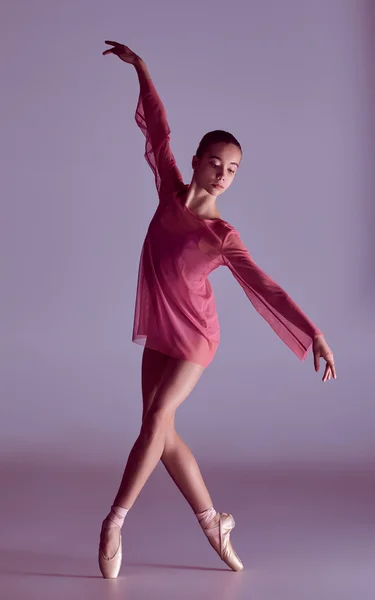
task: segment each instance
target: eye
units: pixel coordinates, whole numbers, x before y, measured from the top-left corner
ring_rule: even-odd
[[[216,164],[211,162],[211,165],[216,168],[220,166],[221,165]],[[228,169],[231,173],[235,173],[236,172],[232,169]]]

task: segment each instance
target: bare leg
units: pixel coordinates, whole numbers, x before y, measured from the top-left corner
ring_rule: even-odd
[[[166,436],[165,445],[161,459],[167,471],[190,505],[194,512],[199,512],[212,506],[212,502],[196,461],[187,445],[176,432],[173,417]],[[153,403],[160,385],[163,374],[169,361],[170,357],[160,352],[145,347],[142,359],[142,382],[143,412],[142,419],[143,421]]]
[[[222,539],[219,522],[221,517],[220,513],[216,513],[211,499],[195,459],[188,447],[175,430],[173,424],[168,431],[165,446],[161,459],[168,472],[194,511],[209,542],[226,564],[235,570],[241,570],[243,564],[231,545],[229,534]],[[223,554],[223,548],[226,549]]]
[[[113,503],[115,505],[130,509],[135,501],[138,495],[159,461],[164,448],[165,438],[165,433],[162,426],[158,429],[150,430],[146,422],[142,427],[140,433],[130,452],[119,489]]]
[[[162,456],[169,427],[177,408],[190,393],[202,374],[203,368],[196,364],[184,360],[171,359],[167,364],[157,394],[153,400],[152,406],[143,420],[140,433],[129,455],[121,483],[113,504],[119,506],[130,509],[151,474]],[[113,528],[109,529],[103,528],[101,539],[102,549],[107,556],[111,555],[111,550],[117,547],[118,537],[113,535]]]
[[[130,509],[141,490],[157,464],[163,451],[165,438],[165,433],[162,427],[153,430],[149,429],[148,422],[144,422],[140,433],[130,452],[123,475],[120,486],[113,504],[125,508]],[[102,524],[101,537],[100,545],[105,555],[109,557],[114,555],[119,543],[120,528],[105,519]]]
[[[203,372],[203,368],[196,364],[186,361],[174,359],[167,364],[160,387],[151,407],[143,421],[140,434],[131,450],[120,486],[113,504],[130,509],[144,485],[158,463],[163,453],[168,430],[177,408],[189,394],[192,390]]]
[[[174,417],[165,439],[164,449],[161,455],[161,459],[167,471],[191,507],[195,514],[212,507],[213,503],[206,486],[196,460],[188,446],[177,433],[174,427]],[[115,528],[110,531],[104,529],[102,547],[107,549],[108,555],[112,556],[115,552],[118,545],[118,538],[119,532]],[[220,515],[216,515],[213,520],[213,524],[217,523]],[[113,504],[119,505],[119,501],[117,496]],[[128,507],[124,503],[123,507]]]
[[[212,500],[205,484],[197,462],[191,451],[187,445],[178,434],[172,425],[168,431],[164,449],[161,459],[167,471],[195,513],[203,511],[213,506]]]

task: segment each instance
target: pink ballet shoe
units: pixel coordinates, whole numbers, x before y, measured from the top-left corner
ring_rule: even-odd
[[[121,530],[120,535],[119,544],[117,549],[114,555],[110,558],[105,555],[102,550],[99,543],[99,552],[98,557],[99,567],[102,574],[104,578],[117,578],[121,567],[122,557],[122,545]]]
[[[243,569],[243,564],[233,548],[230,539],[230,532],[235,526],[235,522],[233,517],[231,514],[223,513],[217,513],[219,516],[219,548],[217,545],[216,540],[213,540],[211,536],[207,538],[211,545],[217,552],[222,560],[234,571],[239,571]],[[212,522],[211,527],[205,528],[206,530],[212,528]]]

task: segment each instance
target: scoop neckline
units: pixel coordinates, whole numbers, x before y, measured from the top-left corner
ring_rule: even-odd
[[[200,221],[206,221],[213,222],[217,221],[227,223],[225,222],[228,222],[221,218],[212,218],[214,219],[200,217],[195,213],[181,201],[182,199],[181,197],[180,202],[181,206]],[[181,195],[183,191],[184,191],[190,186],[186,183],[183,188],[178,192],[178,195]]]

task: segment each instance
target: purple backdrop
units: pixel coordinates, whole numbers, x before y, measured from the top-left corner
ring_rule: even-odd
[[[374,413],[372,372],[374,320],[373,311],[374,291],[368,222],[373,194],[369,155],[368,50],[363,2],[288,2],[249,2],[246,8],[202,5],[200,13],[171,1],[149,6],[146,20],[140,3],[129,11],[122,2],[36,3],[18,2],[3,9],[2,30],[2,266],[2,400],[6,418],[0,422],[1,455],[40,453],[86,462],[123,460],[137,434],[141,412],[140,375],[141,348],[131,342],[137,268],[142,242],[157,202],[152,174],[143,157],[144,139],[133,120],[139,86],[134,68],[113,57],[102,57],[106,37],[126,43],[144,58],[167,110],[173,150],[186,182],[192,178],[191,160],[202,134],[217,127],[232,131],[244,148],[243,163],[233,186],[218,202],[223,217],[237,227],[257,263],[279,283],[323,331],[335,355],[338,379],[324,384],[314,371],[312,354],[301,364],[254,310],[227,268],[221,268],[212,275],[223,337],[216,358],[175,418],[182,435],[191,441],[196,455],[210,461],[262,462],[287,461],[353,463],[373,461],[375,453],[373,430]],[[211,411],[215,412],[215,429],[206,424]],[[98,437],[111,442],[104,452]],[[233,413],[227,428],[228,403]],[[216,430],[225,430],[217,445]],[[113,421],[109,411],[122,415]]]

